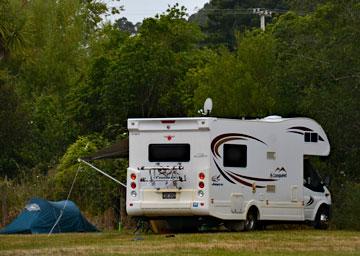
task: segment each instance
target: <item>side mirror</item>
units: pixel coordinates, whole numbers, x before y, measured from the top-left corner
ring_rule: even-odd
[[[324,182],[324,183],[327,187],[330,186],[330,181],[331,181],[329,176],[326,176]]]

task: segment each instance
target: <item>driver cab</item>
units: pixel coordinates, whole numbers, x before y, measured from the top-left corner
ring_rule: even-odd
[[[304,187],[312,191],[317,192],[323,193],[325,191],[324,188],[324,183],[321,178],[317,171],[312,165],[310,161],[310,159],[306,159],[305,157],[304,162]]]
[[[305,220],[313,222],[315,226],[320,224],[320,218],[326,218],[326,223],[329,218],[329,210],[331,203],[331,196],[329,191],[324,182],[321,178],[317,170],[313,166],[309,158],[304,158],[303,166],[304,192],[304,206]],[[326,217],[322,216],[325,212]],[[321,217],[319,214],[321,213]]]

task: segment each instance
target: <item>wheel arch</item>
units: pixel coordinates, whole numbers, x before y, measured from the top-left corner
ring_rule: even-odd
[[[247,216],[248,212],[251,210],[255,209],[257,213],[257,220],[261,220],[261,208],[259,204],[254,200],[250,201],[249,201],[245,209],[245,216]]]
[[[313,212],[312,214],[311,221],[314,221],[318,212],[321,207],[325,207],[329,209],[329,213],[330,211],[331,205],[324,201],[319,201],[315,207]]]

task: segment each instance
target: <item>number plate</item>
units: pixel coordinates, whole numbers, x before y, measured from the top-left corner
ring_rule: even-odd
[[[176,199],[176,192],[163,192],[162,194],[162,198],[165,199]]]

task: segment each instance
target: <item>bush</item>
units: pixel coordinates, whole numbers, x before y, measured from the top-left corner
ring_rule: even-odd
[[[360,183],[349,182],[345,182],[340,185],[340,189],[337,192],[334,199],[333,209],[332,214],[333,212],[332,221],[333,227],[337,229],[345,229],[360,230],[360,205],[359,201],[360,195]]]
[[[93,135],[88,137],[81,137],[73,144],[69,147],[60,162],[53,178],[54,182],[54,196],[56,200],[63,200],[67,198],[69,192],[77,171],[79,170],[70,198],[84,211],[89,215],[94,216],[102,215],[105,212],[109,212],[109,209],[113,208],[115,215],[113,222],[115,226],[120,214],[120,208],[121,186],[108,178],[89,167],[77,161],[79,157],[87,156],[103,147],[109,146],[110,142],[98,135]],[[126,183],[126,173],[127,161],[123,160],[101,160],[94,163],[97,167],[119,180]]]
[[[0,179],[0,204],[2,211],[0,211],[0,224],[6,225],[12,221],[23,209],[27,201],[34,197],[44,198],[49,199],[53,197],[52,184],[52,180],[45,176],[38,170],[35,169],[33,170],[22,171],[21,175],[15,180]]]

